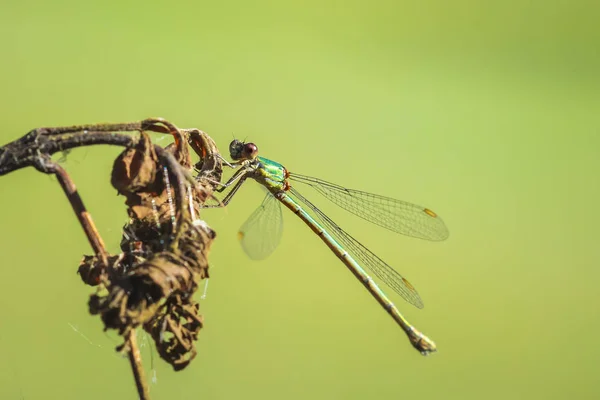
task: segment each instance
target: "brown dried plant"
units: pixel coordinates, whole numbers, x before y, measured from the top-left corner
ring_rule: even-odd
[[[30,166],[44,173],[56,176],[73,208],[95,253],[84,256],[78,270],[83,282],[97,288],[88,301],[89,313],[101,316],[106,329],[115,329],[125,340],[116,350],[128,353],[140,398],[149,399],[148,390],[135,337],[135,329],[141,327],[153,337],[159,355],[177,370],[185,368],[196,355],[195,342],[203,325],[198,303],[193,297],[201,280],[209,277],[207,255],[216,233],[198,218],[201,208],[221,180],[222,160],[214,141],[205,133],[197,129],[180,129],[164,119],[152,118],[140,122],[117,124],[100,124],[34,129],[21,138],[0,148],[0,176]],[[50,157],[55,153],[94,144],[118,145],[126,148],[114,161],[111,183],[124,198],[130,220],[124,227],[120,254],[109,254],[73,182],[65,170]],[[153,143],[147,132],[168,133],[174,137],[174,143],[164,148]],[[192,162],[190,148],[200,157],[197,163]],[[138,132],[134,136],[123,132]]]

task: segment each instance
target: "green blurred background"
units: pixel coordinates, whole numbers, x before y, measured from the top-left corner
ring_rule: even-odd
[[[208,210],[202,215],[219,234],[211,254],[212,269],[207,299],[200,303],[207,323],[198,343],[199,355],[188,369],[177,374],[154,354],[157,383],[150,385],[153,399],[400,399],[586,399],[599,398],[600,262],[599,230],[600,70],[600,7],[596,1],[434,1],[422,2],[391,1],[217,2],[161,2],[3,1],[0,15],[2,145],[36,127],[139,120],[151,116],[163,116],[179,126],[206,130],[225,151],[233,135],[257,142],[263,155],[284,163],[290,170],[428,206],[443,216],[452,234],[447,242],[434,243],[398,236],[339,211],[313,193],[306,191],[325,211],[416,285],[427,306],[421,311],[393,296],[408,319],[436,341],[440,352],[426,359],[413,350],[403,333],[308,228],[287,212],[285,234],[279,249],[265,262],[250,262],[236,241],[237,229],[263,198],[256,184],[247,184],[226,210]],[[81,256],[91,250],[56,180],[28,168],[0,178],[2,277],[0,281],[0,399],[72,399],[137,398],[127,362],[113,352],[120,339],[114,332],[103,333],[100,319],[87,315],[87,297],[93,290],[83,285],[75,272]],[[109,184],[110,168],[120,149],[99,147],[73,151],[65,162],[110,249],[116,252],[126,218],[123,201]],[[141,349],[150,376],[150,348]]]

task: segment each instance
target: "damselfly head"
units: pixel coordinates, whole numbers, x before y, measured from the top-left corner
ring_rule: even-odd
[[[250,160],[255,158],[258,154],[258,147],[253,143],[247,143],[234,139],[230,144],[229,149],[230,153],[230,157],[234,160]]]

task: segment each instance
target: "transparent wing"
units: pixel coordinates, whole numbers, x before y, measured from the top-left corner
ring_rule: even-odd
[[[366,268],[370,271],[380,280],[409,302],[418,308],[423,308],[423,301],[413,285],[394,269],[346,232],[341,228],[332,220],[296,190],[293,187],[290,192],[298,200],[314,213],[319,220],[323,223],[324,227],[353,258],[362,266]]]
[[[399,200],[370,193],[346,188],[320,179],[292,173],[290,177],[293,181],[300,182],[310,186],[331,201],[342,208],[370,222],[395,232],[409,236],[434,241],[441,241],[446,239],[449,235],[448,229],[441,218],[435,213],[427,208]]]
[[[260,206],[253,212],[241,227],[238,233],[238,237],[242,247],[245,252],[251,259],[258,260],[267,258],[278,246],[282,236],[283,226],[282,210],[279,201],[268,192]]]

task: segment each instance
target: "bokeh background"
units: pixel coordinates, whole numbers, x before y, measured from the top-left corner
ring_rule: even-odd
[[[1,144],[8,143],[35,127],[100,122],[123,122],[161,115],[181,127],[196,127],[207,131],[225,151],[233,135],[257,142],[263,155],[283,162],[290,170],[428,206],[440,214],[452,232],[448,242],[434,243],[403,237],[367,224],[306,191],[333,218],[405,275],[420,291],[426,306],[420,311],[392,295],[408,319],[436,341],[440,352],[425,359],[410,346],[403,333],[317,238],[290,213],[285,213],[285,233],[278,251],[261,263],[247,259],[236,240],[237,229],[263,198],[262,189],[249,182],[226,210],[207,210],[203,216],[219,234],[210,255],[213,268],[207,298],[200,303],[207,323],[198,343],[199,355],[188,369],[176,374],[154,354],[154,369],[146,336],[139,334],[148,375],[157,377],[150,390],[154,399],[410,399],[592,399],[600,397],[599,203],[600,97],[600,8],[595,1],[273,1],[123,2],[41,1],[3,2],[0,14],[0,74]],[[113,351],[121,341],[113,332],[103,333],[100,318],[88,316],[86,301],[93,289],[83,285],[76,273],[78,261],[91,250],[56,180],[28,168],[0,178],[0,248],[2,253],[0,291],[0,399],[72,399],[137,398],[128,363]],[[110,168],[120,149],[99,147],[73,151],[65,161],[108,246],[116,251],[126,217],[123,201],[109,184]]]

